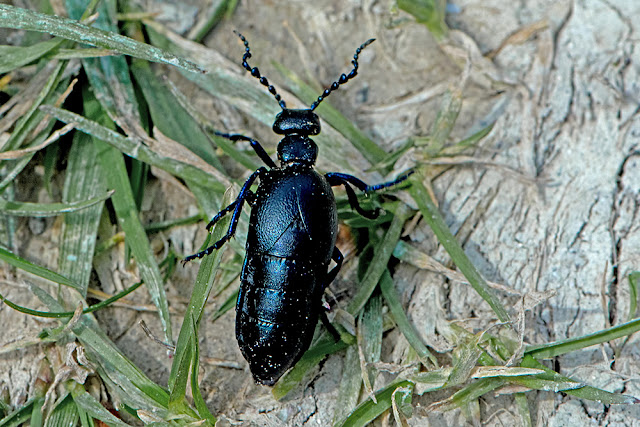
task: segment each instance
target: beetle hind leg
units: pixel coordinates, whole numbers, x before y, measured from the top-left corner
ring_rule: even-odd
[[[332,325],[328,319],[327,315],[325,311],[320,312],[320,318],[323,324],[330,333],[336,342],[340,341],[341,338],[339,333],[336,328]]]

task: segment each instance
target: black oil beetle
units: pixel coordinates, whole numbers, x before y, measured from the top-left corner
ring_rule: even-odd
[[[402,176],[393,181],[371,186],[351,175],[333,172],[321,175],[314,168],[319,148],[310,136],[320,134],[320,120],[313,110],[333,91],[357,75],[359,53],[375,39],[368,40],[357,49],[352,61],[353,68],[348,74],[344,74],[318,97],[308,109],[288,109],[276,90],[256,68],[251,68],[247,61],[251,56],[249,44],[245,37],[236,32],[244,44],[245,51],[242,61],[243,67],[259,80],[277,100],[282,110],[276,117],[272,131],[284,136],[276,148],[280,167],[271,159],[258,141],[242,135],[232,134],[218,134],[233,141],[241,140],[248,141],[259,157],[269,168],[261,167],[246,180],[235,201],[215,215],[207,226],[208,230],[226,214],[233,211],[231,223],[225,236],[205,250],[185,258],[184,263],[204,256],[219,248],[234,235],[244,202],[248,202],[252,208],[236,309],[236,335],[239,346],[257,383],[271,386],[290,368],[297,362],[309,347],[319,316],[335,336],[336,332],[327,320],[322,304],[323,291],[334,280],[342,265],[343,256],[335,245],[338,225],[336,203],[331,187],[343,184],[351,207],[367,218],[376,218],[379,212],[365,210],[359,205],[353,186],[366,193],[394,185],[406,179],[408,175]],[[260,181],[255,193],[249,189],[258,177]],[[332,259],[336,264],[329,272],[329,265]]]

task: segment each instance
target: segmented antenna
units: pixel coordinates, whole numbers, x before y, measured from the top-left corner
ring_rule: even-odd
[[[274,96],[276,100],[279,104],[282,109],[286,109],[286,104],[279,94],[277,92],[274,86],[269,83],[266,77],[260,75],[260,73],[257,67],[251,67],[247,61],[251,56],[249,44],[247,40],[243,35],[238,32],[234,30],[234,32],[241,39],[244,44],[245,48],[245,53],[242,59],[242,65],[246,70],[250,72],[252,76],[258,78],[260,82],[263,86],[267,87],[268,91]],[[357,54],[355,58],[357,59]]]
[[[354,68],[350,71],[348,75],[342,74],[339,79],[335,82],[328,88],[324,90],[323,94],[319,96],[315,102],[310,105],[310,110],[314,110],[331,92],[337,89],[341,85],[345,83],[349,80],[353,78],[357,75],[358,65],[357,61],[360,53],[365,48],[370,44],[376,40],[374,39],[369,39],[364,43],[357,48],[352,61]]]

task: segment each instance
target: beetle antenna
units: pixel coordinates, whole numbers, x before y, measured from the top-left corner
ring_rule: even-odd
[[[238,32],[234,30],[234,32],[241,39],[244,44],[245,48],[245,53],[242,59],[242,65],[246,70],[250,72],[252,76],[258,78],[260,82],[263,86],[267,87],[268,91],[272,94],[282,109],[286,109],[286,103],[282,99],[280,94],[278,94],[274,86],[269,83],[266,77],[260,75],[260,73],[257,67],[251,67],[247,61],[251,56],[249,44],[247,40],[243,35]]]
[[[315,102],[310,106],[310,110],[314,110],[331,92],[337,89],[341,85],[345,83],[349,80],[353,78],[357,75],[358,65],[358,59],[360,52],[370,44],[376,40],[372,38],[368,40],[357,48],[352,61],[351,61],[354,67],[348,74],[342,74],[338,80],[332,83],[330,87],[324,90],[323,94],[319,96]]]

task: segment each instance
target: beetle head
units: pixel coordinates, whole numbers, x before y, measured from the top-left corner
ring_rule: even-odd
[[[308,136],[309,135],[316,135],[320,133],[320,121],[318,116],[310,109],[289,109],[285,108],[281,112],[277,114],[273,127],[273,131],[278,134],[288,135],[295,134]]]

